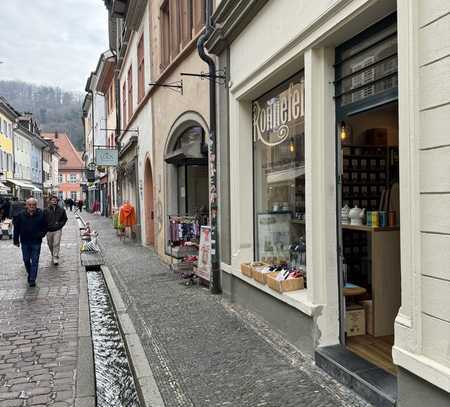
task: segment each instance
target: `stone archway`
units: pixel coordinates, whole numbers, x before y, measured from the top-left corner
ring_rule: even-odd
[[[155,244],[154,209],[154,190],[153,175],[150,160],[148,157],[145,164],[144,181],[144,194],[145,216],[145,242],[147,245],[154,246]]]

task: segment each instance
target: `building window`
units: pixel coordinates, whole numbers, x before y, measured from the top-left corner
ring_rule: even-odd
[[[139,102],[143,99],[145,91],[145,68],[144,45],[144,35],[142,34],[141,38],[138,44],[137,54],[138,62],[138,102]]]
[[[77,183],[77,175],[75,174],[70,174],[69,182],[72,183]]]
[[[122,117],[124,128],[127,122],[127,117],[126,112],[127,114],[126,107],[127,98],[126,93],[126,81],[124,81],[122,88]]]
[[[160,13],[161,49],[161,70],[164,70],[177,56],[180,52],[195,36],[203,27],[205,23],[205,18],[206,0],[166,0],[161,7]]]
[[[60,174],[59,173],[58,178],[59,183],[63,183],[63,176],[64,175]]]
[[[160,17],[161,43],[161,70],[164,70],[170,63],[170,21],[169,0],[168,0],[161,6]]]
[[[133,112],[133,95],[132,66],[130,66],[128,72],[127,78],[128,86],[128,120],[130,120],[132,116]]]
[[[255,219],[255,259],[272,264],[285,264],[306,273],[305,212],[305,165],[304,120],[304,76],[303,71],[253,102],[254,171]]]

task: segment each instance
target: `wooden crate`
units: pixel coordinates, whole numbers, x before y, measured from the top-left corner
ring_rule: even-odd
[[[292,279],[285,280],[281,281],[276,280],[276,276],[278,275],[278,272],[266,273],[266,281],[268,286],[272,289],[280,293],[285,292],[294,291],[304,289],[304,279],[303,277]]]
[[[257,270],[259,268],[268,266],[269,265],[263,262],[255,262],[251,264],[252,272],[252,276],[254,280],[262,284],[266,284],[266,277],[267,273],[262,273]]]
[[[246,276],[251,278],[252,276],[252,270],[251,263],[242,263],[241,266],[241,273]]]

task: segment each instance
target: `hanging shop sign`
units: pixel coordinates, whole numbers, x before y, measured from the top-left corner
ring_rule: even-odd
[[[200,238],[199,251],[198,261],[198,265],[196,273],[199,277],[207,281],[210,281],[211,267],[211,228],[208,226],[201,226]]]
[[[260,141],[268,146],[275,146],[282,143],[294,133],[294,128],[304,121],[305,104],[304,85],[304,76],[302,72],[277,87],[257,100],[253,102],[253,121],[254,141]]]
[[[90,182],[94,182],[95,180],[95,170],[93,170],[87,169],[85,172],[87,181]]]
[[[97,166],[117,166],[118,164],[118,150],[114,148],[102,148],[100,149],[96,149],[95,152],[95,162]]]

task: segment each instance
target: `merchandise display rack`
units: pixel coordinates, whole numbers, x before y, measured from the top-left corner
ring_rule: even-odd
[[[184,215],[176,214],[168,216],[169,224],[169,231],[170,237],[168,242],[170,250],[169,254],[170,258],[170,269],[174,272],[180,273],[186,278],[193,278],[194,274],[193,269],[197,262],[185,261],[188,256],[198,256],[200,233],[200,228],[207,220],[207,215],[200,214],[198,215]],[[177,249],[175,253],[175,248]]]

